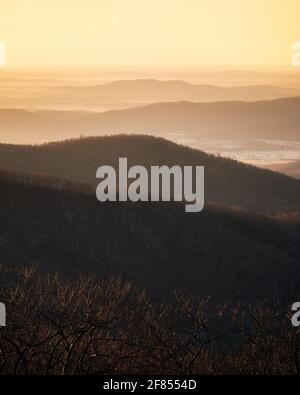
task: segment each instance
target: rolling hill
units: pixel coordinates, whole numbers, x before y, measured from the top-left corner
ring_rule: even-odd
[[[145,133],[159,135],[163,137],[176,133],[183,133],[188,138],[199,139],[204,138],[221,139],[263,138],[268,139],[299,140],[300,110],[300,98],[291,98],[271,101],[250,102],[219,102],[209,103],[181,102],[159,103],[122,110],[93,113],[75,111],[72,118],[70,111],[62,112],[60,116],[55,111],[56,117],[51,111],[47,116],[47,111],[37,112],[27,112],[18,109],[0,110],[0,132],[2,142],[33,143],[83,136],[117,133]]]
[[[94,196],[73,191],[54,188],[37,183],[29,184],[13,178],[8,180],[3,173],[0,177],[0,242],[1,248],[0,265],[21,266],[36,265],[45,273],[58,273],[67,279],[83,274],[91,274],[97,278],[106,278],[113,275],[132,281],[145,289],[155,299],[164,300],[169,299],[175,290],[197,296],[209,295],[222,300],[255,300],[259,298],[268,298],[285,301],[294,300],[299,293],[299,271],[300,241],[299,222],[290,223],[240,210],[227,209],[217,206],[208,206],[204,212],[193,215],[186,215],[180,204],[164,203],[98,203]]]
[[[105,96],[114,97],[120,101],[122,96],[134,101],[142,103],[148,102],[171,101],[185,100],[188,101],[202,101],[206,102],[236,100],[248,101],[267,100],[285,97],[300,96],[299,89],[286,88],[278,86],[266,85],[253,85],[230,87],[205,84],[192,84],[188,82],[180,80],[135,79],[137,80],[121,80],[99,85],[74,86],[70,85],[59,86],[51,88],[51,92],[55,92],[67,97],[71,94],[76,97],[96,97],[100,100],[105,98]]]
[[[163,79],[146,78],[128,79],[116,80],[117,75],[111,76],[114,82],[109,82],[109,76],[103,76],[102,80],[97,78],[85,81],[81,79],[72,80],[41,78],[32,78],[24,76],[2,78],[0,73],[0,108],[24,108],[35,111],[36,109],[87,110],[102,111],[122,109],[153,103],[184,101],[209,102],[224,101],[245,101],[272,100],[280,98],[300,96],[300,86],[296,83],[291,87],[288,81],[272,80],[267,78],[265,82],[258,77],[256,81],[244,81],[244,78],[232,81],[232,87],[226,78],[223,82],[213,81],[209,78],[199,83],[192,83],[181,79],[177,76],[162,77]],[[226,83],[227,86],[220,85]]]
[[[41,174],[91,185],[95,188],[97,182],[96,177],[96,169],[102,165],[112,165],[117,169],[119,157],[127,157],[129,166],[138,164],[148,167],[152,165],[205,165],[205,196],[206,202],[213,202],[224,206],[241,207],[250,210],[267,213],[300,211],[300,181],[281,174],[247,165],[231,160],[207,154],[201,151],[178,145],[164,139],[147,136],[121,135],[116,136],[85,138],[36,146],[8,145],[0,144],[0,169],[5,169],[10,171]]]

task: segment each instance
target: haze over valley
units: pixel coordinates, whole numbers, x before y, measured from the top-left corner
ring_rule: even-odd
[[[292,172],[288,166],[284,171],[293,176],[298,176],[295,167],[300,156],[299,135],[299,114],[300,78],[297,74],[241,72],[208,72],[172,75],[165,74],[111,73],[91,72],[87,74],[74,72],[69,75],[61,72],[44,73],[16,72],[0,71],[0,135],[2,143],[23,144],[36,144],[85,136],[125,133],[147,134],[167,138],[172,141],[208,152],[263,167],[280,170],[280,165],[294,163]],[[120,80],[109,80],[117,77],[132,78]],[[170,79],[182,77],[187,79]]]

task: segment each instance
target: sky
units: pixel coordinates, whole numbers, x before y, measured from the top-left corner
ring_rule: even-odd
[[[71,68],[99,67],[107,71],[133,70],[138,71],[193,71],[201,69],[282,69],[287,70],[291,68],[291,48],[293,43],[300,40],[300,0],[48,0],[0,0],[0,42],[5,42],[6,48],[7,68],[51,69],[56,67]]]

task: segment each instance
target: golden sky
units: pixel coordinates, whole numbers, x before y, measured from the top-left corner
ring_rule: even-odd
[[[293,42],[300,41],[300,0],[48,0],[0,0],[0,42],[6,43],[7,53],[7,66],[14,68],[41,68],[98,66],[105,70],[166,71],[191,71],[213,67],[218,69],[227,68],[267,69],[278,68],[291,69],[291,47]]]

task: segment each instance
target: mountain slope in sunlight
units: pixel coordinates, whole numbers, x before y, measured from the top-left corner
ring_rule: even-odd
[[[300,108],[300,98],[291,98],[271,101],[250,102],[216,102],[212,103],[180,102],[158,103],[121,110],[110,111],[98,113],[82,112],[75,111],[73,118],[70,111],[62,112],[59,116],[57,110],[53,118],[53,112],[25,112],[17,109],[5,110],[0,110],[0,133],[2,142],[33,143],[90,135],[97,135],[121,133],[143,133],[159,135],[163,137],[180,133],[187,138],[199,139],[203,138],[216,139],[235,139],[250,138],[292,140],[299,140]]]

